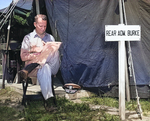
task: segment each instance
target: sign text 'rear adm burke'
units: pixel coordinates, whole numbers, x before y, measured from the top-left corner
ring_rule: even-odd
[[[141,27],[138,25],[106,25],[105,28],[105,40],[108,41],[123,41],[121,40],[128,41],[140,41],[141,37]]]

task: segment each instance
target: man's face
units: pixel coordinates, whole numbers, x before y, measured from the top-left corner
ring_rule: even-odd
[[[47,25],[47,21],[46,20],[42,20],[42,18],[38,18],[37,22],[34,22],[34,24],[36,31],[38,35],[43,35],[45,33]]]

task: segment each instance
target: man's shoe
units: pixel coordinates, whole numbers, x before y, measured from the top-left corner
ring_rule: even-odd
[[[57,107],[52,106],[49,106],[45,107],[45,110],[49,112],[53,112],[57,110]]]
[[[50,98],[46,100],[44,100],[44,107],[46,111],[51,112],[58,110],[57,109],[57,107],[55,103],[54,105],[53,98],[52,96],[51,98]]]
[[[19,72],[21,77],[25,79],[27,79],[29,73],[36,68],[39,64],[37,63],[32,63],[30,64],[25,67],[20,71]]]
[[[23,79],[27,79],[28,75],[28,71],[27,71],[23,69],[24,70],[19,71],[20,75]]]

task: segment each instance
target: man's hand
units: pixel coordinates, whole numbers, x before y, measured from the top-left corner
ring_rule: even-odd
[[[41,54],[41,52],[36,53],[38,52],[34,53],[29,53],[34,55],[37,56]]]
[[[38,53],[42,51],[43,47],[44,46],[38,46],[40,47],[34,46],[32,46],[30,50],[30,53]]]

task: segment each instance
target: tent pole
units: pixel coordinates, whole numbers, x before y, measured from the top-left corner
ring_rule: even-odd
[[[119,41],[118,44],[118,52],[119,50],[118,55],[119,53],[118,57],[119,55],[119,113],[121,120],[125,120],[125,41]],[[124,24],[123,21],[123,15],[122,4],[122,0],[119,0],[119,6],[120,20],[120,24]]]
[[[36,6],[36,14],[40,14],[40,9],[39,4],[39,0],[35,0]]]
[[[4,90],[5,86],[5,82],[6,70],[7,64],[7,60],[8,56],[7,58],[8,54],[9,42],[10,33],[11,23],[11,19],[12,13],[10,16],[8,28],[6,29],[8,29],[7,36],[6,50],[6,52],[4,54],[4,62],[5,60],[4,64],[3,68],[4,66],[3,74],[4,72],[3,76],[3,80],[2,87]]]
[[[39,4],[39,0],[35,0],[36,8],[36,13],[37,15],[40,14],[40,9]],[[39,85],[38,81],[36,81],[37,83],[37,85]],[[32,80],[34,81],[36,79],[33,78]]]
[[[127,58],[125,55],[125,60],[126,64],[125,62],[126,66],[125,64],[126,70],[125,69],[126,73],[125,71],[125,78],[126,76],[125,81],[125,86],[126,92],[126,96],[128,103],[130,100],[130,95],[129,82],[128,68],[127,63]],[[127,21],[125,9],[125,4],[123,1],[122,6],[123,10],[123,14],[124,16],[123,15],[125,22],[124,20],[125,25],[127,25]],[[126,43],[131,43],[129,41]],[[126,52],[127,52],[126,50],[125,54],[126,56]]]

